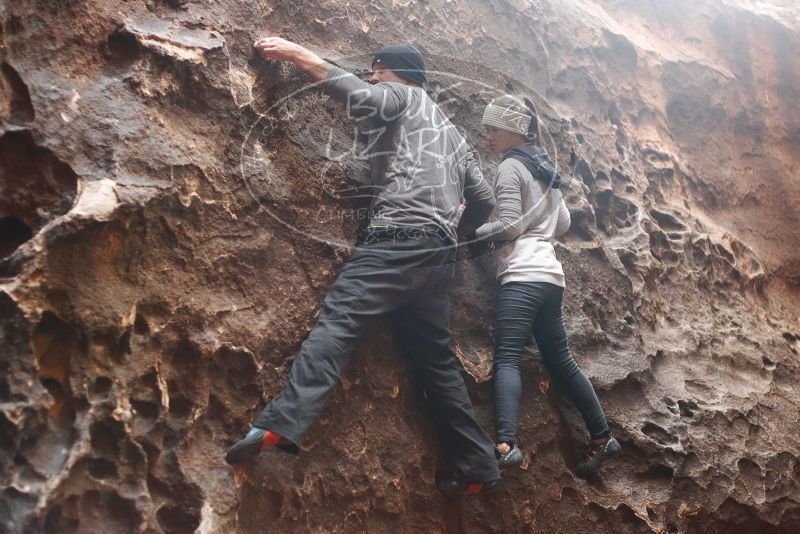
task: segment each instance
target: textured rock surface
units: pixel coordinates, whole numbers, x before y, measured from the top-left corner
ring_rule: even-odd
[[[793,1],[542,1],[320,2],[137,0],[18,0],[0,3],[0,276],[0,532],[258,532],[266,526],[292,532],[583,532],[797,532],[800,528],[798,408],[800,277],[800,180],[800,12]],[[357,220],[336,218],[349,204],[329,192],[364,175],[357,162],[330,162],[319,134],[331,128],[338,147],[350,141],[341,109],[307,90],[284,106],[271,107],[305,83],[293,68],[253,60],[250,43],[267,34],[283,35],[364,68],[368,53],[386,42],[414,41],[428,54],[432,68],[473,78],[503,90],[507,72],[516,91],[528,86],[546,117],[560,164],[571,178],[565,186],[574,226],[556,248],[568,275],[567,319],[575,355],[596,385],[625,453],[596,480],[577,480],[570,471],[584,438],[577,414],[562,403],[533,357],[525,367],[522,439],[529,457],[496,494],[447,503],[432,489],[436,452],[431,428],[411,395],[402,360],[382,327],[366,338],[304,453],[296,458],[270,451],[248,472],[225,467],[221,454],[278,389],[342,259]],[[480,417],[491,430],[490,344],[493,291],[486,258],[462,263],[453,297],[455,340]],[[486,95],[437,75],[449,112],[482,151],[478,118]],[[297,233],[275,218],[303,227]]]

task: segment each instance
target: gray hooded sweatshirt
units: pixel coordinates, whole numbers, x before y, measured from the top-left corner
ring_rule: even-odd
[[[369,138],[365,156],[370,160],[372,193],[369,223],[424,227],[435,231],[441,229],[454,243],[457,239],[456,228],[462,215],[474,228],[484,222],[494,208],[494,195],[483,175],[471,149],[464,138],[422,87],[412,87],[401,83],[385,82],[371,85],[340,68],[334,66],[322,84],[323,92],[336,100],[346,104],[348,116],[357,123],[363,123]],[[462,198],[466,204],[466,211],[462,205]]]

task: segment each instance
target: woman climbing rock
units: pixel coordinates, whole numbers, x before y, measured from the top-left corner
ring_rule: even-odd
[[[494,100],[486,108],[482,119],[490,149],[503,157],[495,179],[496,221],[480,226],[476,231],[476,239],[495,241],[496,275],[500,285],[497,297],[494,333],[494,357],[493,366],[496,412],[497,449],[501,468],[517,465],[524,459],[517,440],[518,410],[521,394],[520,363],[523,349],[532,334],[541,353],[544,364],[553,378],[580,411],[591,435],[587,454],[576,467],[577,474],[586,474],[595,470],[604,462],[619,452],[620,444],[611,435],[608,424],[593,387],[570,353],[562,310],[565,276],[552,244],[553,237],[568,231],[570,216],[559,189],[560,178],[555,166],[541,145],[541,132],[535,108],[529,100],[506,94]]]

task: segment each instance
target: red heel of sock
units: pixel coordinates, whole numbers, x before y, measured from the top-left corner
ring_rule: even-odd
[[[275,445],[281,440],[281,436],[277,434],[270,431],[266,431],[262,439],[261,449],[263,450]]]
[[[465,492],[463,493],[468,494],[475,494],[481,492],[483,488],[483,483],[472,483],[470,484],[469,484]]]

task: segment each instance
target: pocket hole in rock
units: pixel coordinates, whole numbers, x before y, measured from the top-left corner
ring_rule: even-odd
[[[28,225],[18,217],[5,217],[0,219],[0,258],[4,258],[10,255],[21,245],[33,237],[33,233]]]
[[[117,473],[117,468],[115,462],[100,458],[90,460],[88,468],[90,475],[95,478],[103,480],[116,477]]]
[[[98,396],[105,396],[110,390],[112,385],[112,381],[109,377],[101,376],[96,378],[92,387],[92,394]]]

